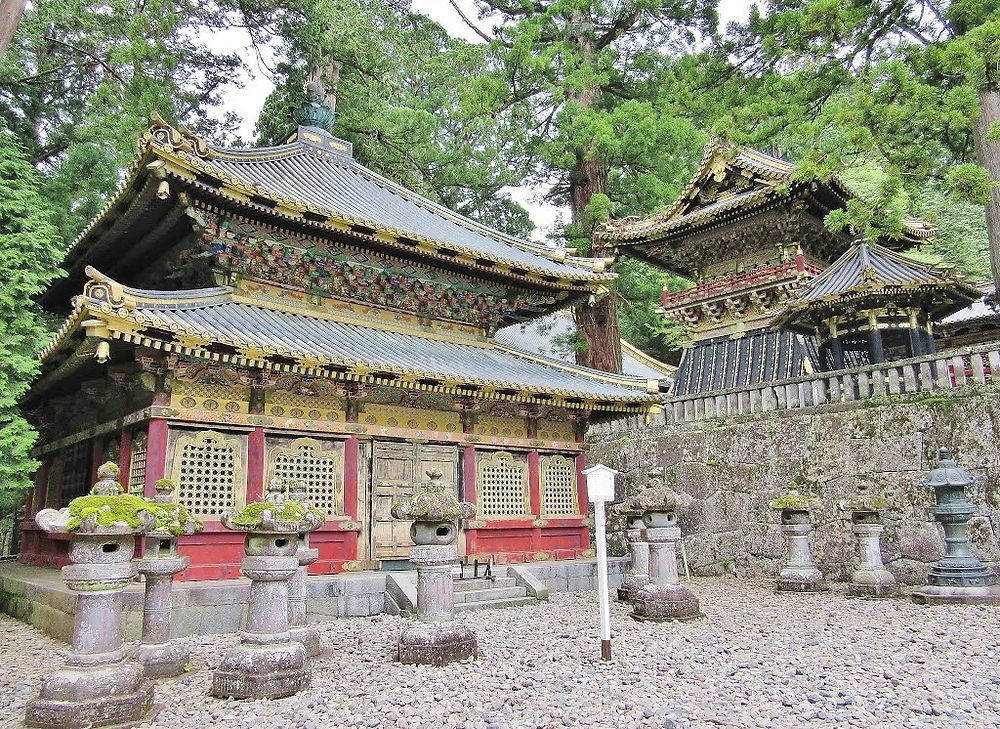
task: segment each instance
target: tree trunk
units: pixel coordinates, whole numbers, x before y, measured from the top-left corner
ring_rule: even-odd
[[[0,59],[3,56],[13,37],[17,29],[24,12],[26,5],[26,0],[0,0]]]
[[[576,363],[595,369],[617,373],[621,373],[621,347],[615,300],[610,294],[594,297],[575,306],[574,317],[578,332],[585,346],[576,348]],[[572,219],[586,237],[592,238],[593,222],[584,211],[594,194],[606,192],[608,168],[590,155],[593,147],[592,143],[576,150],[576,160],[569,176]],[[596,57],[592,28],[577,9],[574,13],[574,25],[581,31],[573,39],[580,56],[592,63]],[[569,94],[570,99],[585,108],[593,108],[599,93],[596,87]],[[586,253],[592,253],[593,246],[591,242]]]
[[[334,59],[329,59],[325,66],[317,64],[310,67],[308,82],[319,82],[326,91],[326,101],[331,111],[336,111],[337,101],[337,94],[341,69],[341,61]]]
[[[973,128],[974,144],[977,160],[988,172],[989,178],[994,185],[990,191],[986,206],[986,216],[990,248],[990,260],[994,283],[1000,294],[1000,186],[1000,148],[1000,143],[991,141],[987,137],[991,124],[1000,120],[1000,91],[985,89],[980,92],[980,114]]]

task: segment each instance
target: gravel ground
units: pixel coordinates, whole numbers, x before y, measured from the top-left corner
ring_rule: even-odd
[[[849,599],[834,591],[815,595],[775,594],[768,584],[722,579],[700,579],[693,582],[706,618],[687,624],[633,623],[623,605],[612,605],[613,662],[600,662],[595,593],[555,594],[546,605],[467,613],[463,616],[479,638],[481,659],[437,669],[392,663],[393,641],[404,621],[386,615],[318,623],[324,643],[333,649],[332,656],[316,662],[311,689],[279,701],[242,702],[209,698],[211,674],[234,635],[186,638],[196,669],[181,677],[157,682],[158,715],[140,729],[188,728],[319,729],[346,727],[498,729],[502,727],[803,727],[1000,727],[1000,610],[977,606],[921,607],[902,599],[883,601]],[[67,647],[14,620],[0,616],[0,643],[6,669],[0,676],[0,726],[18,726],[25,702],[37,692],[41,676],[59,665]]]

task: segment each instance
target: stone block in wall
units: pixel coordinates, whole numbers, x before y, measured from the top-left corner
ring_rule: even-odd
[[[786,551],[785,541],[780,530],[778,523],[748,523],[743,526],[743,547],[746,553],[752,557],[775,559],[783,558]]]
[[[750,495],[746,493],[720,490],[701,500],[703,513],[702,528],[710,532],[728,532],[741,529],[742,525],[750,518]]]
[[[936,523],[926,521],[922,522],[909,522],[903,521],[898,524],[896,532],[900,557],[921,562],[928,566],[942,557],[944,553],[943,533]]]
[[[663,438],[658,445],[657,460],[658,464],[667,467],[686,462],[703,463],[708,460],[707,445],[705,441],[705,432],[695,425],[676,430],[670,437]]]
[[[1000,562],[1000,552],[993,526],[988,518],[983,516],[972,517],[969,524],[970,551],[983,562],[994,564]]]

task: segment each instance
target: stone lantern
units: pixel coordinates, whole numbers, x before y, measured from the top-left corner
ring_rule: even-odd
[[[291,639],[288,620],[289,582],[299,567],[297,554],[299,534],[314,531],[324,523],[325,517],[318,510],[306,508],[280,493],[280,485],[273,484],[265,501],[251,503],[241,510],[222,514],[221,521],[225,528],[246,533],[245,556],[241,565],[243,573],[251,582],[245,629],[241,635],[241,643],[228,652],[213,676],[212,696],[250,699],[271,699],[289,696],[310,685],[310,673],[306,665],[306,650],[302,644]]]
[[[881,548],[881,535],[883,531],[882,516],[886,504],[883,498],[864,495],[841,504],[841,509],[850,513],[853,531],[857,538],[860,561],[859,567],[853,571],[848,587],[848,594],[852,596],[871,597],[890,597],[897,593],[895,577],[884,567]]]
[[[315,657],[323,653],[318,631],[313,627],[308,625],[307,598],[306,590],[308,566],[316,561],[319,556],[318,550],[309,548],[309,532],[303,532],[298,535],[299,542],[296,554],[299,566],[289,583],[289,628],[292,640],[302,643],[306,650],[307,657]],[[288,486],[288,497],[305,508],[309,507],[306,483],[297,479]]]
[[[780,591],[815,591],[821,589],[824,577],[812,560],[809,539],[812,528],[810,520],[810,509],[817,503],[815,498],[799,493],[797,489],[791,488],[788,492],[771,502],[770,506],[780,512],[781,524],[780,528],[785,536],[788,548],[788,560],[780,569],[776,582],[776,589]]]
[[[146,676],[151,678],[175,676],[181,674],[189,660],[188,649],[169,640],[172,603],[171,597],[173,577],[187,568],[190,558],[176,554],[178,536],[192,534],[202,530],[201,522],[191,517],[183,506],[172,501],[174,483],[168,479],[160,479],[155,484],[156,496],[151,500],[169,516],[167,521],[145,535],[143,556],[137,567],[145,580],[145,587],[142,637],[137,656]]]
[[[38,697],[28,703],[25,716],[26,726],[54,729],[74,729],[138,723],[149,713],[153,700],[153,686],[144,678],[142,666],[132,658],[130,650],[122,643],[123,590],[136,578],[138,567],[133,560],[135,537],[157,527],[160,510],[141,497],[122,493],[117,465],[109,462],[98,467],[99,480],[88,496],[76,498],[64,510],[44,509],[35,516],[38,526],[48,533],[66,533],[70,535],[69,564],[61,569],[67,585],[76,595],[72,648],[64,666],[43,679]]]
[[[631,618],[642,621],[690,620],[701,616],[699,600],[690,588],[680,583],[677,565],[676,546],[682,536],[677,521],[677,510],[682,504],[682,497],[676,492],[661,485],[639,494],[638,504],[642,509],[642,518],[645,540],[649,545],[649,582],[636,592]]]
[[[914,592],[912,596],[915,602],[923,603],[946,602],[992,602],[1000,600],[1000,595],[995,588],[996,575],[971,553],[969,547],[968,522],[979,510],[966,498],[966,487],[975,484],[974,477],[952,459],[948,450],[942,447],[939,454],[939,464],[920,484],[934,488],[937,504],[928,510],[943,526],[945,533],[945,555],[929,571],[927,585]]]
[[[440,470],[428,470],[429,482],[415,484],[411,497],[394,503],[390,512],[395,519],[412,521],[410,535],[415,544],[410,551],[410,560],[417,570],[417,617],[403,631],[399,637],[397,658],[401,663],[412,664],[444,665],[455,661],[478,656],[477,639],[465,624],[455,619],[452,569],[458,559],[457,547],[454,543],[458,535],[459,521],[475,515],[476,507],[470,503],[458,501],[451,486],[443,484]]]

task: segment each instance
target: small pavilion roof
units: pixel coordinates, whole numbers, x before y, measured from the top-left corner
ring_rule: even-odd
[[[951,268],[942,268],[918,261],[878,245],[859,241],[823,272],[809,281],[777,313],[772,321],[773,326],[812,329],[807,320],[827,316],[836,306],[873,298],[883,303],[918,303],[935,319],[946,316],[967,306],[979,297],[979,291],[953,274]]]
[[[43,364],[68,348],[73,337],[84,329],[87,335],[232,364],[351,381],[387,381],[424,390],[434,389],[461,395],[481,391],[499,399],[522,401],[545,400],[549,403],[611,411],[629,411],[647,408],[659,400],[657,380],[604,373],[520,350],[480,336],[443,332],[419,332],[342,313],[313,312],[262,304],[229,287],[176,291],[154,291],[126,287],[89,268],[84,294],[73,298],[74,309],[52,342],[40,354]]]

